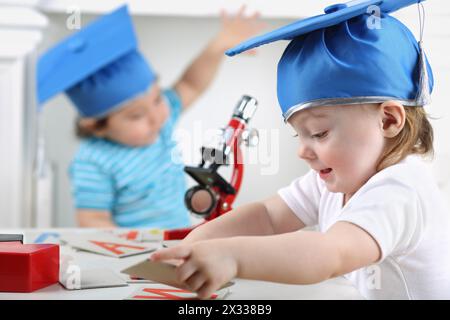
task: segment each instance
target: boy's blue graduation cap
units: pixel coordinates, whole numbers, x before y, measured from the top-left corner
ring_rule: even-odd
[[[232,56],[253,48],[279,40],[291,40],[279,62],[277,88],[278,98],[285,121],[296,111],[315,106],[369,103],[377,103],[393,99],[401,101],[405,106],[423,106],[430,102],[429,98],[433,85],[432,71],[426,59],[421,46],[407,27],[388,14],[404,7],[421,2],[423,0],[357,0],[342,4],[338,4],[327,7],[324,14],[301,20],[268,33],[255,37],[227,51],[227,55]],[[372,15],[378,11],[380,15]]]
[[[127,101],[145,92],[157,78],[148,63],[138,50],[136,38],[132,22],[127,6],[122,6],[113,12],[98,19],[89,25],[64,40],[49,50],[39,59],[37,68],[38,98],[40,105],[61,92],[65,92],[83,117],[103,117]]]

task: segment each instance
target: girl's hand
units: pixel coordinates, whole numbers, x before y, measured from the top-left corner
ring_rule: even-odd
[[[260,20],[259,13],[257,12],[248,17],[244,16],[245,9],[245,5],[243,5],[235,16],[231,16],[223,10],[221,12],[222,28],[216,39],[218,45],[220,45],[223,51],[224,51],[262,32],[262,31],[266,26],[266,24]],[[250,50],[250,54],[254,53],[254,50]]]
[[[212,294],[237,275],[238,264],[232,249],[232,242],[228,239],[215,239],[204,241],[196,242],[192,244],[183,244],[170,248],[157,251],[151,257],[152,261],[173,260],[177,260],[181,261],[177,266],[177,276],[179,281],[189,290],[197,293],[198,297],[201,299],[209,298]]]

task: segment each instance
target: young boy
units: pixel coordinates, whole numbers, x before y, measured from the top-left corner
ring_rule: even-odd
[[[181,112],[189,107],[206,89],[212,80],[223,58],[223,54],[226,49],[262,29],[262,24],[255,15],[248,18],[244,17],[244,8],[234,17],[223,16],[222,29],[187,69],[171,90],[162,90],[158,84],[157,77],[148,63],[138,50],[132,23],[127,7],[124,6],[101,18],[64,40],[41,57],[38,66],[38,93],[41,104],[63,90],[78,110],[80,118],[77,122],[77,130],[83,141],[70,167],[70,173],[79,225],[83,227],[147,227],[170,228],[184,227],[190,224],[189,215],[184,205],[185,179],[182,165],[175,163],[172,158],[175,146],[171,135]]]
[[[284,118],[297,132],[299,141],[298,156],[310,166],[311,170],[271,197],[236,209],[195,229],[179,246],[159,251],[151,255],[154,260],[178,259],[177,274],[180,281],[203,299],[234,277],[295,284],[312,284],[343,275],[368,299],[450,299],[450,212],[433,176],[421,157],[433,153],[433,131],[423,107],[428,103],[433,84],[432,72],[423,52],[422,45],[401,22],[388,14],[417,0],[385,0],[381,2],[367,0],[329,6],[322,15],[303,20],[248,41],[227,53],[236,54],[274,41],[291,39],[278,64],[278,98]],[[379,4],[380,17],[371,16],[373,4]],[[303,227],[317,225],[319,231],[305,231]],[[371,19],[379,19],[379,28],[372,28]]]

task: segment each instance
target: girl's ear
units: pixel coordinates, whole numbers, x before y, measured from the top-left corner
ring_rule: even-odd
[[[85,131],[90,133],[95,136],[100,137],[105,137],[106,135],[106,127],[99,128],[98,125],[98,120],[94,118],[81,118],[78,123],[80,128],[82,128],[84,132]]]
[[[397,101],[393,100],[385,102],[381,104],[379,108],[380,116],[380,121],[381,129],[385,138],[392,138],[398,135],[403,128],[405,124],[406,115],[405,110],[403,105]]]

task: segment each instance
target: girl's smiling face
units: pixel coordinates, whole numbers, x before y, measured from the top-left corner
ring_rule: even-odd
[[[345,202],[371,177],[376,173],[377,165],[385,147],[385,137],[383,126],[382,114],[379,110],[379,103],[369,105],[350,105],[317,107],[300,111],[292,115],[288,121],[293,126],[299,138],[298,156],[307,162],[311,168],[317,172],[326,184],[328,190],[332,192],[341,192],[345,194]]]

